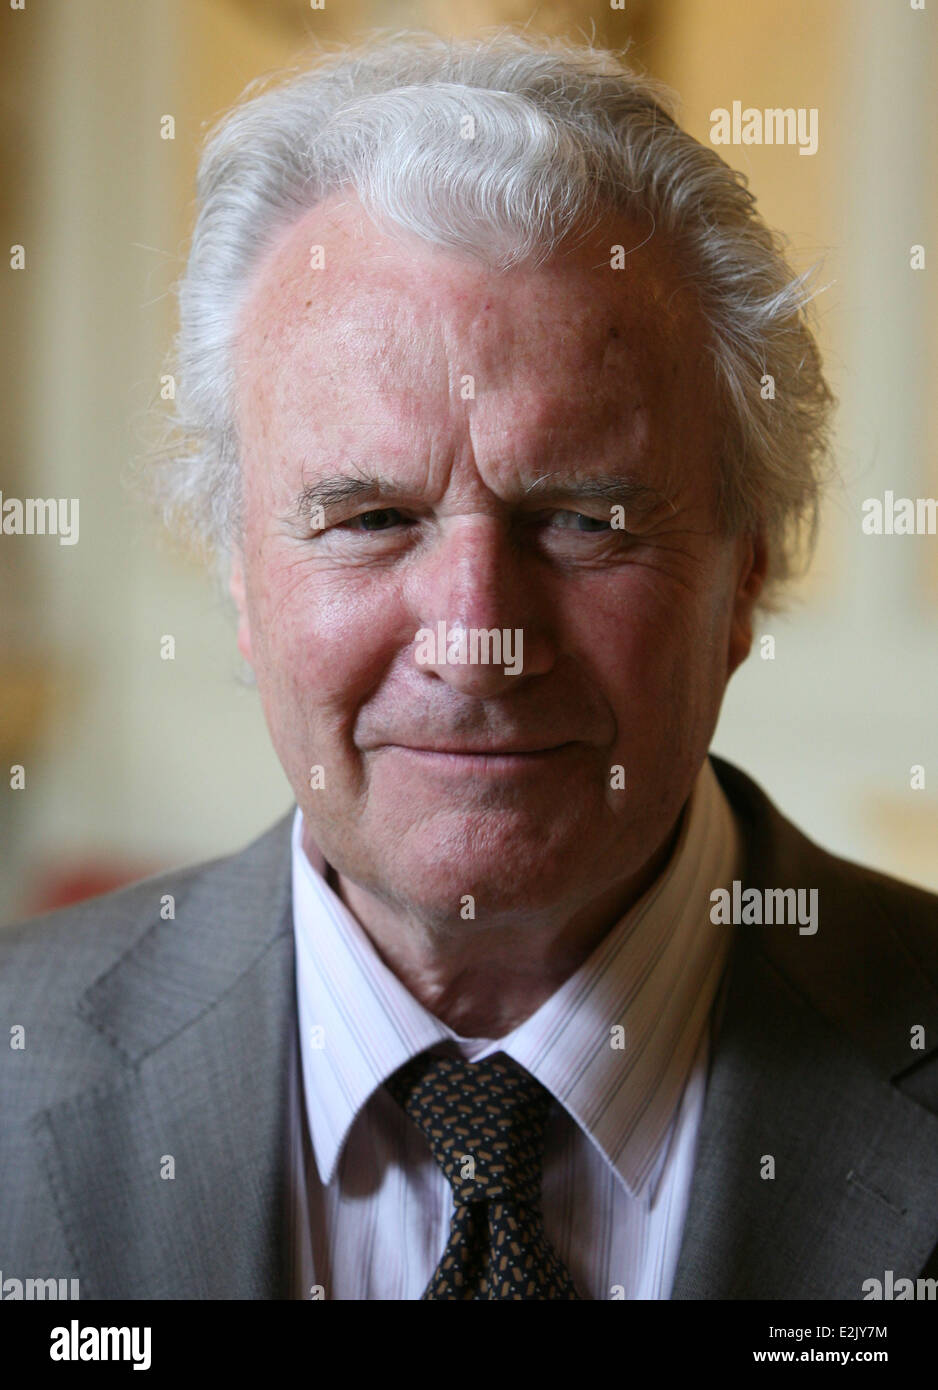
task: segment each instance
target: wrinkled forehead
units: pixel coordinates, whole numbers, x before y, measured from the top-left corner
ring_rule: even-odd
[[[609,213],[578,244],[570,243],[540,267],[517,267],[501,274],[477,261],[431,245],[406,230],[378,228],[352,192],[337,193],[282,228],[254,270],[239,314],[236,358],[239,406],[250,401],[253,415],[286,417],[303,404],[316,381],[332,402],[361,400],[370,393],[440,390],[458,396],[460,375],[471,375],[482,389],[497,390],[510,371],[511,389],[533,408],[551,398],[588,403],[595,425],[629,405],[668,420],[671,431],[689,398],[695,401],[698,433],[704,366],[704,327],[676,254],[640,220]]]

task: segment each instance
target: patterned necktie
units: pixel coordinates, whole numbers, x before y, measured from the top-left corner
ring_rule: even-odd
[[[541,1169],[550,1095],[525,1068],[503,1055],[477,1063],[422,1053],[395,1073],[386,1083],[388,1090],[422,1131],[451,1186],[455,1204],[447,1247],[422,1297],[426,1300],[511,1300],[580,1299],[570,1275],[550,1244],[544,1229],[541,1208]]]

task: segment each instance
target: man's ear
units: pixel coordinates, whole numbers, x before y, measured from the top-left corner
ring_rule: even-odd
[[[249,665],[253,665],[252,656],[250,624],[247,607],[243,559],[240,548],[234,547],[231,555],[229,579],[229,591],[237,609],[238,615],[237,646],[240,652]]]
[[[752,623],[754,607],[762,590],[768,568],[768,548],[762,531],[741,537],[738,552],[737,584],[734,599],[728,651],[727,679],[748,656],[752,643]]]

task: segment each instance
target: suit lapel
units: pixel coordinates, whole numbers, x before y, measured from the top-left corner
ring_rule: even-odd
[[[288,1109],[296,1023],[288,817],[244,853],[196,873],[154,884],[154,903],[176,887],[176,918],[156,921],[133,948],[85,994],[78,1011],[111,1042],[123,1064],[116,1080],[56,1103],[33,1118],[34,1129],[56,1205],[78,1269],[83,1298],[251,1299],[287,1297],[286,1225]]]
[[[786,822],[747,778],[714,759],[722,783],[750,830],[743,885],[819,888],[820,925],[816,936],[800,936],[796,927],[738,926],[725,1003],[713,1054],[688,1213],[672,1298],[862,1298],[865,1279],[918,1276],[938,1242],[938,1216],[931,1196],[938,1187],[938,1116],[902,1090],[902,1071],[910,1066],[909,1025],[938,1025],[938,997],[887,925],[876,920],[873,874],[865,887]],[[896,1026],[866,1027],[866,1014]],[[888,996],[889,1009],[875,996],[877,981]]]

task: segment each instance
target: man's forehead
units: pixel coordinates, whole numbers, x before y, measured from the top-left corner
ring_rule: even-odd
[[[416,236],[377,229],[352,195],[315,208],[284,228],[255,273],[242,314],[238,354],[238,424],[247,459],[264,458],[264,477],[274,470],[284,486],[341,471],[380,471],[440,486],[447,460],[475,458],[490,486],[525,485],[545,473],[624,473],[661,491],[691,476],[709,477],[715,423],[699,314],[675,262],[662,247],[649,245],[647,229],[613,217],[560,258],[500,275],[484,265],[429,246]],[[610,269],[610,250],[619,236],[628,253],[622,271]],[[325,248],[322,269],[310,263],[317,247]]]
[[[283,228],[254,272],[239,320],[239,348],[243,367],[250,375],[288,359],[316,356],[320,371],[339,360],[392,382],[438,349],[440,336],[456,335],[466,372],[493,370],[492,353],[519,369],[528,361],[535,375],[565,361],[571,369],[617,361],[657,359],[658,368],[682,356],[699,329],[693,303],[671,255],[636,222],[611,214],[583,241],[536,269],[522,268],[500,275],[479,263],[432,246],[407,231],[378,229],[351,191],[333,195]],[[616,245],[625,247],[624,269],[615,270],[609,265]]]

